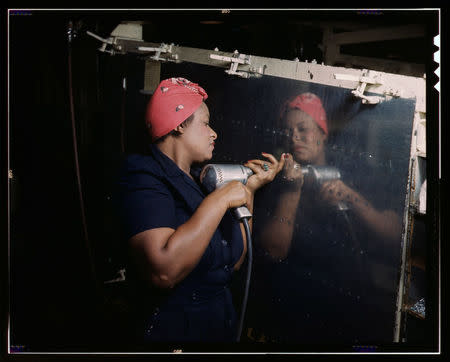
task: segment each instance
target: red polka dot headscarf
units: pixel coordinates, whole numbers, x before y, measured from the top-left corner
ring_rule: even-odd
[[[312,93],[307,92],[296,96],[287,101],[284,105],[282,115],[286,111],[290,109],[297,109],[301,110],[311,116],[317,124],[327,135],[328,133],[328,129],[327,124],[326,113],[324,109],[321,101],[319,97]]]
[[[146,116],[146,123],[150,130],[153,141],[165,135],[178,126],[198,109],[203,101],[207,99],[208,95],[204,89],[198,85],[184,78],[179,77],[164,80],[159,84],[147,105]]]

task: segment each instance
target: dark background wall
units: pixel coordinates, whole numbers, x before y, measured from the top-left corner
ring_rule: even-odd
[[[130,55],[116,56],[98,52],[99,42],[85,34],[86,29],[106,38],[120,21],[141,21],[144,25],[144,41],[174,43],[184,46],[232,51],[276,58],[323,61],[321,22],[336,21],[365,24],[375,27],[383,25],[421,23],[428,31],[436,26],[436,15],[410,11],[385,12],[373,15],[354,11],[336,12],[277,11],[271,12],[235,11],[224,14],[220,11],[140,11],[136,12],[114,11],[24,11],[9,14],[8,41],[9,108],[9,159],[12,176],[10,180],[10,284],[11,344],[17,351],[78,350],[96,350],[109,347],[116,336],[107,333],[111,315],[108,311],[122,308],[105,288],[103,282],[114,277],[121,264],[117,249],[118,238],[110,208],[113,178],[118,164],[126,153],[139,150],[145,143],[141,121],[148,96],[135,91],[143,88],[144,59]],[[426,50],[411,52],[411,41],[385,46],[354,46],[349,52],[370,56],[377,49],[375,54],[427,65],[431,57],[430,36],[415,41],[415,47]],[[81,210],[73,141],[74,129],[77,136],[78,158],[84,208]],[[68,24],[72,22],[72,42],[68,41]],[[74,124],[72,124],[70,98],[73,94]],[[127,78],[127,89],[134,92],[122,90],[123,77]],[[72,88],[69,82],[69,68],[72,73]]]

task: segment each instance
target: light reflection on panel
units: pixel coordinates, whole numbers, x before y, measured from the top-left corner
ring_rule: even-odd
[[[213,163],[241,163],[254,158],[263,159],[261,152],[273,153],[278,159],[282,152],[289,152],[293,157],[273,182],[257,192],[255,201],[253,239],[255,259],[244,331],[251,330],[250,338],[254,341],[269,341],[303,343],[387,343],[392,341],[402,233],[402,218],[406,191],[412,124],[415,102],[409,99],[393,99],[377,105],[362,105],[360,100],[353,97],[350,90],[265,76],[259,79],[244,79],[228,76],[220,69],[190,64],[162,66],[162,78],[181,76],[201,85],[209,94],[207,102],[211,115],[211,125],[218,134]],[[326,115],[327,134],[320,130],[317,112],[320,102]],[[283,112],[286,101],[298,95],[303,95],[297,102],[297,108]],[[301,179],[301,168],[293,168],[294,162],[311,171]]]

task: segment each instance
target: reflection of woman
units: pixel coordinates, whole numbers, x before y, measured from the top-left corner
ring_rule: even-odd
[[[284,176],[290,183],[289,187],[282,193],[274,213],[274,221],[264,230],[262,242],[271,255],[278,258],[286,256],[292,241],[293,224],[285,223],[280,227],[276,219],[291,218],[295,214],[301,198],[304,179],[300,166],[311,165],[326,165],[325,146],[328,135],[326,115],[319,98],[311,93],[303,93],[287,103],[284,119],[289,138],[292,155],[289,155],[285,163]],[[399,234],[399,224],[397,215],[391,210],[381,212],[375,209],[363,196],[339,179],[324,182],[320,190],[320,194],[316,201],[327,204],[331,207],[337,206],[339,202],[345,202],[351,209],[372,231],[389,240],[397,238]],[[281,230],[283,237],[279,238]],[[271,237],[272,233],[278,237]]]
[[[398,216],[392,211],[379,211],[360,193],[339,179],[327,181],[318,187],[307,183],[301,169],[308,165],[327,166],[325,147],[328,136],[327,119],[321,100],[313,93],[303,93],[287,102],[282,117],[291,154],[287,154],[281,181],[270,185],[270,194],[278,195],[270,205],[266,205],[261,221],[258,232],[258,244],[272,260],[279,260],[266,278],[260,275],[262,283],[267,283],[267,277],[271,282],[271,307],[273,318],[266,331],[272,330],[272,338],[282,340],[314,340],[321,341],[328,336],[333,342],[341,337],[355,340],[359,334],[356,320],[364,319],[354,314],[362,304],[363,292],[370,278],[364,273],[365,253],[369,247],[383,248],[390,245],[391,249],[395,247],[393,241],[400,238],[401,226]],[[377,245],[367,245],[369,235],[377,235]],[[338,203],[347,205],[349,211],[338,211]],[[352,309],[348,319],[344,319],[345,311]],[[352,218],[345,217],[347,212]]]
[[[236,317],[229,288],[232,272],[242,265],[246,251],[246,241],[242,226],[232,217],[228,209],[245,204],[252,212],[254,192],[263,185],[271,181],[281,169],[284,162],[279,163],[272,155],[267,154],[266,169],[261,168],[259,159],[246,165],[255,171],[245,186],[236,180],[206,195],[197,180],[193,164],[211,159],[217,134],[210,125],[208,108],[204,102],[208,95],[201,87],[183,78],[171,78],[161,82],[150,101],[147,110],[147,123],[153,140],[148,155],[130,155],[126,161],[120,177],[119,208],[130,255],[130,260],[127,270],[127,278],[133,285],[138,341],[232,341],[235,336]]]

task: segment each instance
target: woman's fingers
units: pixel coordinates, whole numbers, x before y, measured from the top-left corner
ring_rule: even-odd
[[[283,169],[286,159],[286,154],[284,153],[280,156],[280,160],[278,162],[277,173],[281,171]]]
[[[283,178],[287,180],[287,181],[294,182],[300,186],[304,185],[303,184],[303,175],[301,171],[301,166],[295,162],[291,154],[285,154],[285,157],[283,173]]]
[[[340,180],[332,180],[325,182],[322,186],[321,191],[321,195],[325,200],[332,201],[340,201],[346,199],[351,196],[350,193],[351,190]]]
[[[215,190],[215,192],[221,192],[226,194],[227,200],[227,208],[238,207],[248,202],[249,198],[249,192],[245,186],[239,181],[235,181],[231,181],[227,183],[222,187]]]
[[[263,157],[268,158],[271,163],[276,164],[278,163],[278,161],[273,155],[268,153],[262,152]]]
[[[261,160],[257,159],[253,159],[255,160],[250,160],[246,162],[251,163],[261,166],[260,167],[261,169],[264,164],[268,164],[268,162],[266,161]]]
[[[285,169],[288,170],[292,169],[294,165],[294,161],[292,155],[287,153],[284,157],[284,161]]]
[[[278,172],[280,172],[284,165],[284,160],[282,155],[280,162],[272,155],[267,153],[262,153],[263,156],[267,158],[267,160],[260,160],[258,159],[250,160],[243,165],[250,168],[254,173],[248,180],[247,185],[251,190],[256,190],[262,186],[270,182],[274,179]]]
[[[255,174],[257,174],[261,172],[264,172],[261,166],[263,164],[260,164],[252,160],[253,161],[249,161],[243,165],[251,169],[254,173]]]
[[[260,166],[266,172],[270,170],[276,172],[274,173],[278,173],[283,169],[286,159],[286,155],[287,154],[283,153],[278,161],[273,155],[268,153],[262,152],[263,157],[267,158],[269,160],[262,160],[258,159],[250,160],[248,162],[256,164]]]

